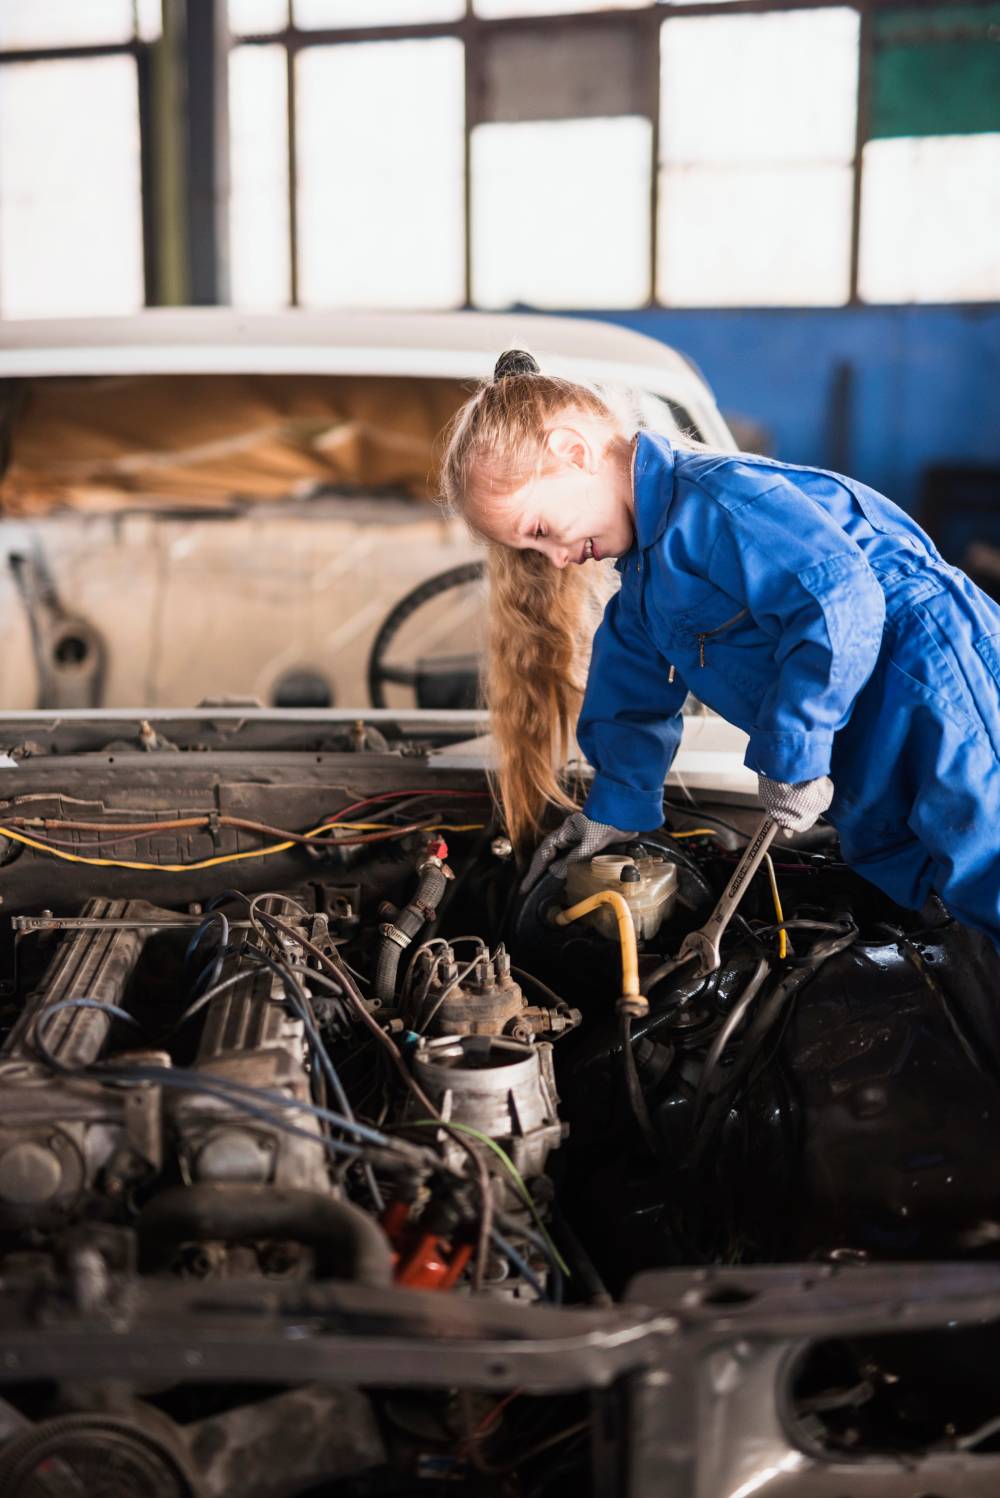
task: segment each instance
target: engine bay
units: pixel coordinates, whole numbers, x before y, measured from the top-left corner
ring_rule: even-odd
[[[384,1302],[452,1343],[484,1336],[491,1316],[515,1342],[564,1313],[618,1313],[649,1275],[809,1264],[819,1271],[995,1260],[1000,1233],[989,1166],[1000,1143],[996,951],[936,905],[905,912],[845,867],[831,827],[775,844],[724,938],[719,970],[701,979],[669,959],[712,910],[759,818],[753,807],[667,799],[663,827],[520,893],[521,873],[479,770],[434,768],[420,743],[351,730],[353,743],[299,742],[293,752],[147,749],[107,742],[82,754],[16,754],[0,812],[2,1047],[0,1051],[0,1279],[26,1315],[50,1327],[53,1304],[102,1327],[160,1289],[179,1317],[239,1302],[374,1326]],[[465,1384],[440,1368],[372,1377],[346,1363],[336,1381],[287,1374],[251,1337],[241,1351],[246,1376],[67,1373],[55,1353],[28,1377],[9,1365],[0,1414],[0,1493],[61,1493],[116,1451],[108,1493],[499,1493],[623,1492],[620,1406],[585,1377],[561,1393],[516,1381],[502,1362]],[[981,1324],[939,1347],[855,1335],[814,1337],[790,1377],[790,1421],[817,1452],[862,1455],[997,1448],[988,1380],[954,1377],[960,1337],[991,1335]],[[566,922],[565,913],[602,888],[624,895],[635,927],[644,1012],[624,1027],[617,1009],[624,953],[606,907]]]

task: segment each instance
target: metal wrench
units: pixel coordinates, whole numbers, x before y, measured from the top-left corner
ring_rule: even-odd
[[[721,961],[719,943],[752,877],[765,857],[769,847],[779,829],[779,824],[769,817],[765,817],[741,857],[717,905],[701,929],[692,932],[684,939],[673,962],[675,968],[694,959],[698,961],[697,975],[704,977],[718,968]]]

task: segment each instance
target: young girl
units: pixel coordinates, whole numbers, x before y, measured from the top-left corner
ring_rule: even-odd
[[[869,487],[841,475],[755,456],[706,451],[644,429],[594,388],[543,375],[529,354],[501,355],[494,378],[466,403],[451,425],[443,467],[444,494],[490,546],[491,632],[488,696],[500,758],[499,787],[510,834],[519,847],[537,840],[549,804],[572,805],[556,779],[578,712],[577,740],[596,773],[586,802],[540,844],[525,883],[661,823],[663,782],[682,735],[681,709],[688,691],[750,735],[745,763],[758,774],[762,803],[781,827],[803,831],[825,812],[838,831],[845,861],[899,903],[918,910],[935,890],[953,915],[1000,941],[1000,609],[942,556],[908,514]],[[592,622],[588,562],[613,558],[621,579],[594,637],[585,693],[579,672]]]

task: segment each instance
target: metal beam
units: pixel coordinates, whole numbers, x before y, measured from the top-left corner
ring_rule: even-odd
[[[146,305],[184,305],[188,299],[188,275],[186,237],[184,106],[184,17],[180,6],[165,0],[161,35],[155,44],[141,50],[138,61],[145,286]]]
[[[186,101],[185,115],[186,239],[189,302],[197,306],[229,301],[229,245],[228,34],[225,0],[166,0],[182,7],[184,14],[184,69]]]
[[[779,12],[842,7],[846,0],[682,0],[678,3],[656,4],[633,10],[610,9],[594,11],[506,17],[486,20],[471,14],[456,21],[301,29],[291,26],[267,33],[251,33],[233,38],[241,44],[283,44],[299,50],[308,47],[391,40],[463,37],[468,41],[470,32],[500,34],[508,30],[552,31],[565,37],[578,27],[633,25],[643,29],[653,17],[658,22],[679,16]],[[910,12],[969,9],[970,0],[889,0],[849,0],[855,8],[873,12],[904,8]],[[981,0],[971,0],[974,6]]]
[[[856,305],[859,301],[859,271],[863,153],[869,130],[871,70],[873,46],[873,28],[871,11],[866,8],[861,10],[859,21],[858,66],[858,84],[855,138],[852,165],[852,195],[849,276],[849,304]]]

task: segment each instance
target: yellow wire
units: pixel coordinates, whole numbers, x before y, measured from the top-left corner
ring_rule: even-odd
[[[766,852],[765,857],[773,903],[778,923],[783,923],[784,919],[774,866],[770,854]],[[787,934],[783,925],[778,934],[779,939],[778,943],[779,959],[784,960],[787,956]]]
[[[114,867],[140,871],[177,873],[195,871],[250,859],[268,857],[289,850],[299,845],[292,841],[284,841],[258,849],[214,857],[186,864],[161,864],[83,856],[49,846],[0,824],[0,835],[31,848],[67,862],[98,867]],[[325,822],[302,835],[311,838],[330,830],[368,831],[385,829],[385,823]],[[768,853],[766,859],[771,890],[777,920],[780,924],[784,919],[772,860]],[[485,824],[434,824],[420,830],[462,832],[482,829]],[[720,836],[714,829],[692,829],[670,835],[677,839],[698,835]],[[779,933],[779,955],[783,960],[787,954],[786,932],[782,929]],[[140,836],[152,836],[156,833],[147,833]]]
[[[765,856],[772,898],[777,921],[780,925],[784,919],[773,862],[769,853]],[[701,835],[711,836],[722,841],[721,833],[711,828],[696,828],[680,832],[670,832],[671,838],[680,839]],[[783,928],[778,932],[778,941],[779,959],[784,960],[787,956],[787,934]]]
[[[267,857],[301,845],[293,841],[285,841],[254,850],[218,856],[186,864],[155,864],[143,862],[82,856],[49,846],[0,824],[0,835],[31,848],[68,862],[99,867],[111,867],[153,872],[183,872],[196,871],[243,860]],[[310,838],[335,828],[354,830],[385,829],[385,824],[358,824],[335,822],[326,822],[302,835]],[[481,829],[485,824],[435,824],[420,830],[461,832]],[[136,836],[152,836],[156,833],[143,833]]]

